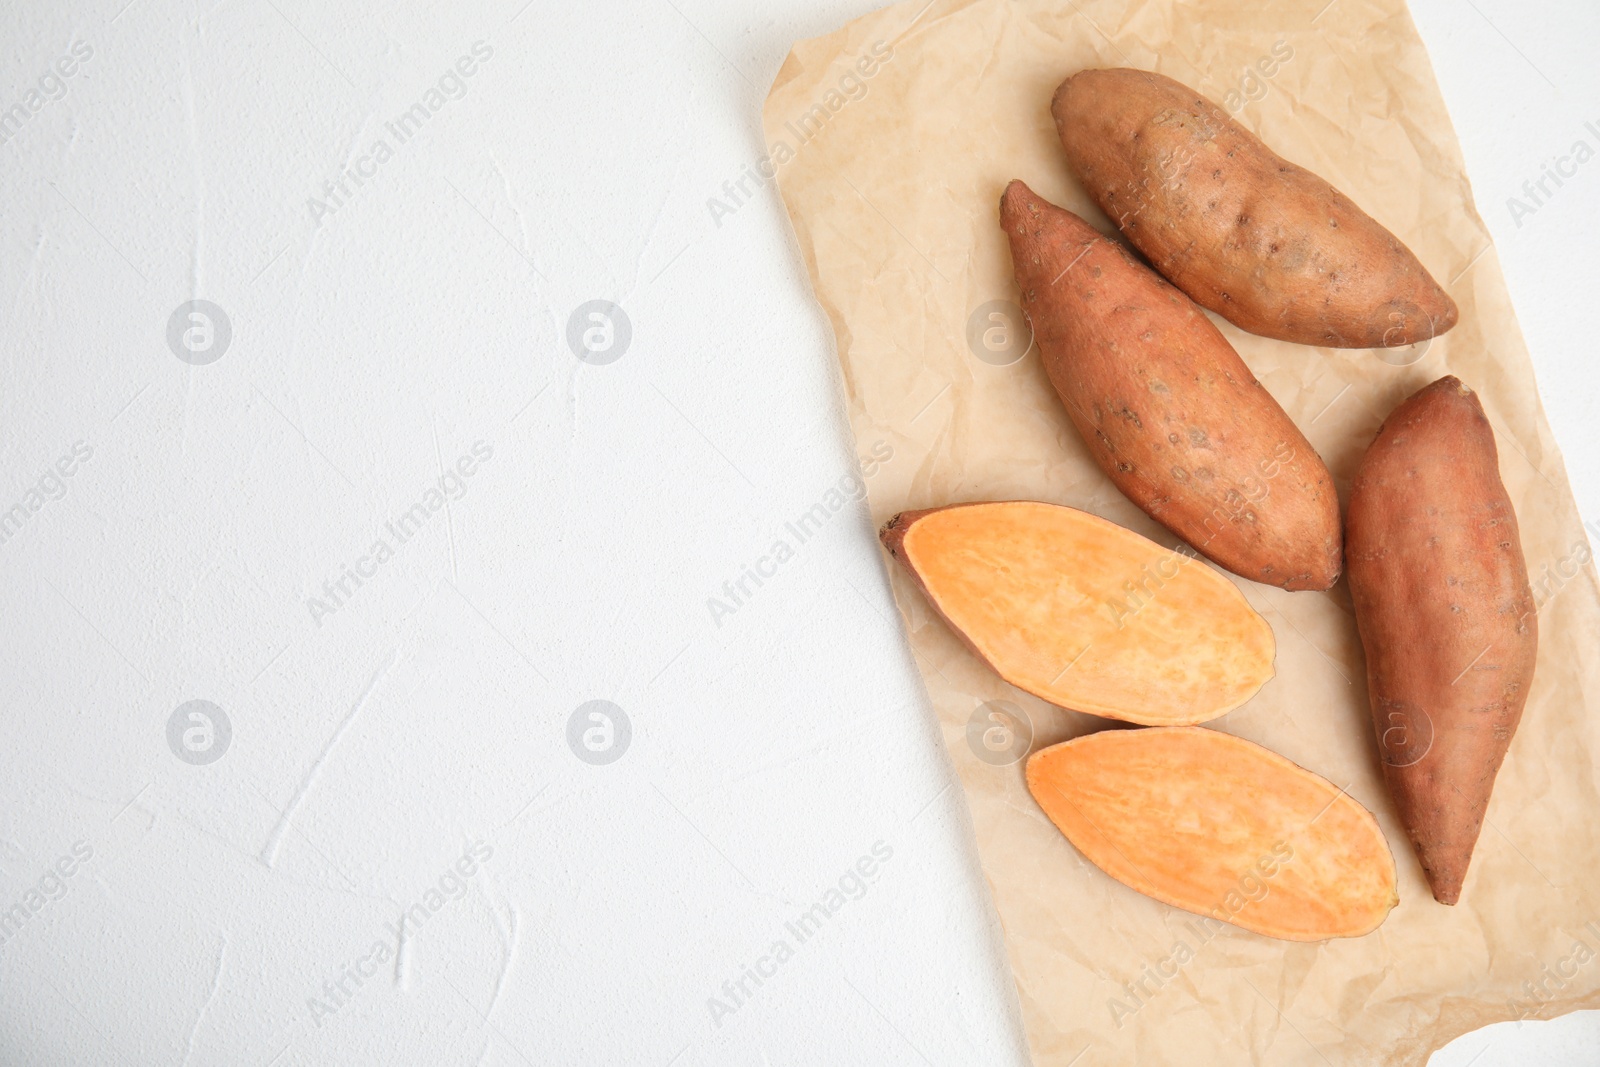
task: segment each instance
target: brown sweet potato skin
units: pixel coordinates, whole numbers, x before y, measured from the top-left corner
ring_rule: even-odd
[[[1200,94],[1163,75],[1127,68],[1084,70],[1061,83],[1051,108],[1069,163],[1092,198],[1158,271],[1197,302],[1248,332],[1308,345],[1363,348],[1408,345],[1445,332],[1457,322],[1457,306],[1403,243],[1324,179],[1285,160]]]
[[[1341,537],[1337,498],[1329,471],[1307,441],[1218,330],[1194,303],[1076,215],[1043,200],[1019,181],[1011,182],[1001,201],[1001,223],[1008,236],[1023,309],[1038,343],[1046,371],[1096,463],[1135,504],[1219,565],[1244,577],[1292,590],[1327,590],[1341,572]]]
[[[1437,901],[1457,903],[1499,768],[1520,720],[1534,672],[1538,624],[1514,511],[1500,478],[1494,435],[1476,395],[1454,377],[1444,377],[1414,394],[1388,417],[1357,469],[1347,511],[1346,559],[1355,614],[1366,657],[1370,701],[1385,777]]]

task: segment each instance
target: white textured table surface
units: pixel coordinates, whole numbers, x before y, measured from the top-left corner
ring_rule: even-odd
[[[838,487],[854,463],[831,343],[770,184],[724,192],[760,154],[759,105],[790,45],[867,11],[874,0],[743,4],[728,0],[418,2],[39,0],[0,8],[0,513],[0,722],[0,1062],[7,1064],[1014,1064],[1022,1060],[1011,987],[952,776],[903,642],[864,505],[851,500],[746,597],[725,594],[788,522]],[[1416,5],[1585,515],[1600,518],[1599,363],[1586,333],[1600,280],[1600,162],[1564,163],[1564,182],[1528,191],[1581,140],[1600,150],[1600,13],[1583,1],[1427,0]],[[1440,1067],[1600,1063],[1600,1015],[1467,1034],[1433,1060]],[[578,360],[568,342],[586,330],[610,362]],[[803,933],[789,925],[820,900],[832,914]],[[615,302],[624,314],[590,321],[587,301]]]

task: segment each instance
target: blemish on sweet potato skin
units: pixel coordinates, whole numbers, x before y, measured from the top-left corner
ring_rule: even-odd
[[[1313,448],[1212,322],[1183,294],[1075,214],[1046,202],[1018,180],[1008,186],[1001,204],[1001,227],[1009,237],[1021,301],[1047,373],[1092,459],[1130,500],[1212,560],[1243,577],[1292,590],[1330,588],[1337,579],[1342,563],[1338,503],[1331,476]],[[1038,222],[1017,233],[1020,218]]]
[[[1437,901],[1457,903],[1497,776],[1523,712],[1537,655],[1537,617],[1512,504],[1501,481],[1493,432],[1476,395],[1454,377],[1444,377],[1414,394],[1389,415],[1358,467],[1346,512],[1346,563],[1355,615],[1367,660],[1368,688],[1385,778]]]

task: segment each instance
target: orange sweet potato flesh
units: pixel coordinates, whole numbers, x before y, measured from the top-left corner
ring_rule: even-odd
[[[1188,724],[1210,720],[1243,704],[1273,676],[1274,638],[1270,627],[1230,581],[1195,558],[1166,548],[1097,516],[1062,506],[1026,501],[969,504],[898,514],[881,531],[882,542],[911,575],[937,611],[970,648],[1006,681],[1055,705],[1141,724]]]
[[[1378,928],[1398,901],[1394,860],[1374,815],[1331,783],[1252,742],[1201,727],[1101,731],[1040,750],[1030,757],[1025,771],[1029,790],[1051,820],[1084,856],[1116,880],[1156,900],[1272,937],[1300,941],[1362,936]]]
[[[1515,513],[1500,478],[1494,434],[1475,394],[1454,377],[1445,377],[1419,391],[1390,413],[1358,467],[1348,507],[1347,558],[1352,599],[1367,664],[1368,690],[1385,778],[1437,901],[1457,903],[1499,769],[1521,719],[1537,655],[1537,613],[1530,588]]]
[[[1051,109],[1071,167],[1095,202],[1162,274],[1194,300],[1248,332],[1309,345],[1359,348],[1408,345],[1445,332],[1456,323],[1459,309],[1406,246],[1324,179],[1282,158],[1206,98],[1170,78],[1143,70],[1117,68],[1084,70],[1061,83]]]
[[[1095,462],[1131,501],[1212,560],[1243,577],[1292,590],[1331,588],[1341,569],[1341,537],[1336,493],[1328,468],[1210,320],[1185,296],[1074,214],[1045,201],[1020,181],[1011,182],[1001,201],[1001,223],[1008,236],[1023,309],[1034,332],[1046,371]]]

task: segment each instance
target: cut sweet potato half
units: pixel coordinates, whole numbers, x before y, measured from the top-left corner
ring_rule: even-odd
[[[884,545],[914,578],[937,611],[974,652],[1011,685],[1065,708],[1147,725],[1188,725],[1212,719],[1242,705],[1273,676],[1274,638],[1270,627],[1230,581],[1191,555],[1165,547],[1099,517],[1067,507],[1028,501],[967,504],[899,514],[880,531]]]
[[[1185,727],[1101,732],[1043,749],[1029,758],[1026,771],[1029,790],[1051,820],[1083,855],[1113,878],[1158,901],[1265,935],[1299,942],[1361,936],[1378,928],[1398,901],[1394,859],[1374,815],[1330,782],[1251,742],[1208,729]]]

